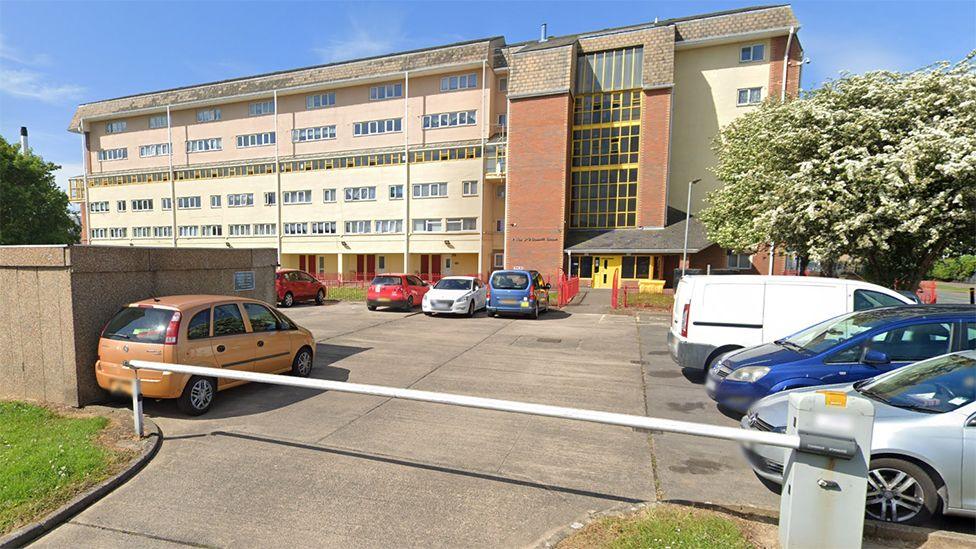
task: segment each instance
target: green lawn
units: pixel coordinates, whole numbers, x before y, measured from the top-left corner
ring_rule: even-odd
[[[365,301],[366,297],[366,289],[359,287],[329,287],[327,295],[327,299],[342,301]]]
[[[645,509],[633,515],[601,519],[587,526],[558,545],[559,549],[595,548],[632,549],[655,548],[737,549],[753,547],[738,523],[717,513],[696,509],[664,505],[657,505]]]
[[[673,305],[674,301],[673,295],[650,293],[635,293],[627,293],[627,307],[648,307],[662,309],[668,309]],[[623,296],[621,293],[620,300],[621,306],[623,303]]]
[[[57,508],[83,489],[100,481],[110,475],[125,453],[107,449],[96,440],[110,420],[103,417],[70,418],[61,416],[45,408],[21,402],[0,401],[0,534],[6,533]]]

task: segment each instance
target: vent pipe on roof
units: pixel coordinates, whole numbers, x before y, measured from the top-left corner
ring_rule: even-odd
[[[21,154],[25,155],[25,156],[29,154],[28,141],[28,134],[27,127],[20,127],[20,134]]]
[[[540,28],[540,37],[539,42],[544,42],[548,40],[547,29],[547,24],[543,23]]]

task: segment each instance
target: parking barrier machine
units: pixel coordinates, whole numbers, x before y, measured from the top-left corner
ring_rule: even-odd
[[[863,525],[867,468],[873,423],[873,407],[869,401],[836,393],[822,392],[791,395],[788,427],[786,433],[767,432],[642,416],[444,393],[234,370],[136,360],[130,360],[123,364],[133,370],[133,407],[135,432],[142,437],[142,406],[138,376],[138,369],[241,380],[313,389],[378,396],[621,426],[648,432],[667,432],[735,441],[741,444],[763,444],[788,449],[780,516],[780,541],[784,548],[835,548],[860,547]]]

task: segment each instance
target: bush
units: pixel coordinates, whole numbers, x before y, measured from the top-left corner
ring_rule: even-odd
[[[938,280],[949,281],[963,281],[968,279],[976,274],[976,255],[963,255],[961,256],[941,259],[934,264],[930,272],[931,277]]]

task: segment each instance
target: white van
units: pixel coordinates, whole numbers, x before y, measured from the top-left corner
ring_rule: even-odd
[[[910,298],[883,287],[861,281],[800,276],[716,275],[690,275],[681,279],[676,289],[671,325],[668,335],[668,345],[672,359],[683,368],[708,370],[714,360],[726,352],[777,340],[819,322],[848,312],[879,307],[912,304]]]

